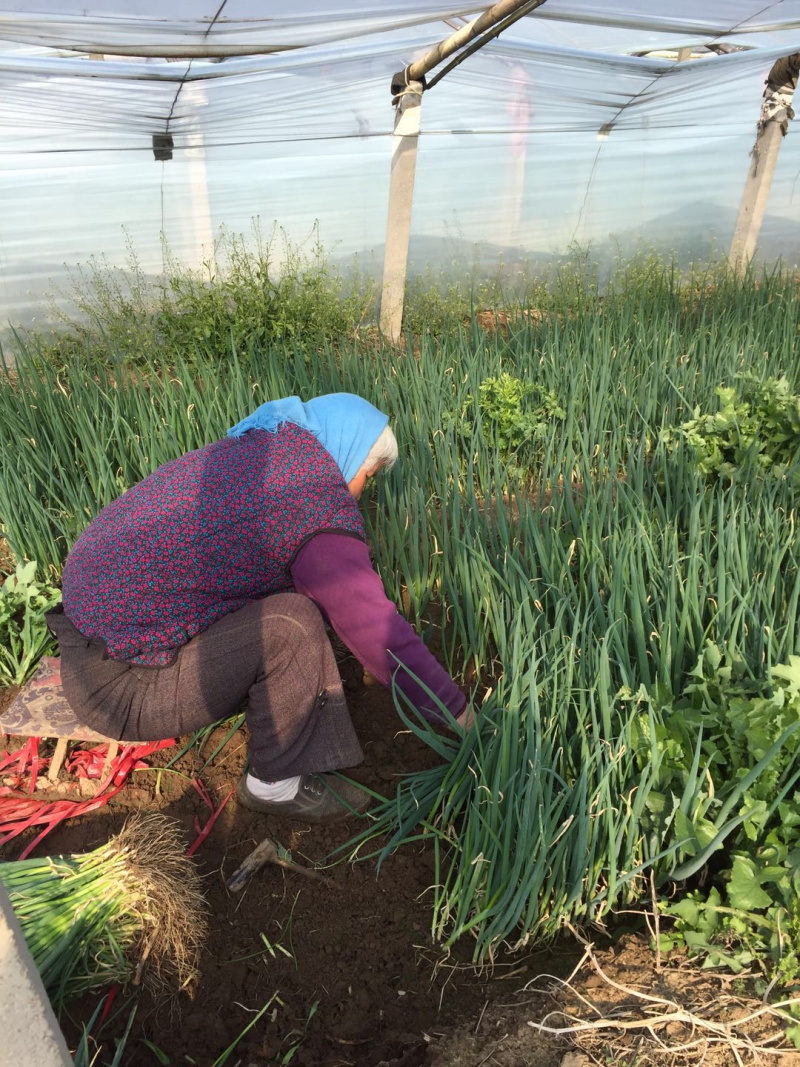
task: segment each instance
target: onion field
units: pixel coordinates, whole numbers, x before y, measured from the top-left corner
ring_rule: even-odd
[[[800,477],[800,376],[796,351],[800,318],[794,278],[778,273],[738,281],[721,271],[684,275],[652,261],[621,270],[601,292],[590,276],[559,278],[488,323],[473,316],[409,337],[404,351],[358,336],[256,340],[212,350],[196,342],[137,360],[114,342],[61,365],[29,344],[0,384],[0,523],[15,555],[38,562],[40,576],[55,582],[69,546],[97,511],[164,461],[215,439],[264,399],[345,390],[361,394],[389,413],[400,447],[400,463],[364,497],[372,546],[387,591],[475,698],[476,724],[469,733],[434,731],[398,700],[399,715],[442,757],[434,767],[403,778],[341,855],[366,861],[425,835],[434,841],[438,861],[431,923],[437,940],[473,939],[475,960],[490,960],[501,945],[522,946],[574,925],[610,922],[615,910],[662,898],[661,947],[681,945],[713,962],[792,980],[800,970],[800,758],[800,551],[795,530]]]

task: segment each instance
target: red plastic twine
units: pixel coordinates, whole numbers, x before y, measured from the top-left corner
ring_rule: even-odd
[[[77,801],[67,799],[55,801],[37,800],[32,796],[39,772],[50,760],[38,756],[39,738],[29,738],[18,752],[0,757],[0,772],[6,771],[17,780],[14,787],[0,787],[0,848],[34,825],[43,829],[25,848],[18,858],[23,859],[54,829],[64,821],[84,815],[104,805],[121,791],[133,771],[146,768],[145,757],[176,744],[172,739],[148,743],[124,745],[110,765],[107,775],[101,778],[108,752],[108,745],[99,745],[89,750],[77,749],[72,752],[66,764],[67,770],[78,777],[100,780],[95,797]],[[194,822],[197,837],[185,854],[190,858],[205,841],[234,791],[230,791],[217,807],[202,779],[194,778],[193,786],[210,812],[204,826],[196,815]],[[22,780],[29,773],[31,781],[25,793],[20,792]]]
[[[120,988],[119,984],[115,983],[110,986],[101,1015],[98,1021],[98,1032],[108,1017],[112,1006],[118,993]]]
[[[133,770],[146,767],[145,757],[176,744],[174,739],[148,743],[124,745],[112,763],[106,776],[99,784],[95,797],[81,801],[65,800],[51,801],[34,799],[31,795],[34,791],[39,771],[49,761],[38,756],[39,738],[29,738],[20,751],[11,755],[5,753],[0,759],[0,771],[11,768],[19,786],[26,771],[30,773],[31,783],[26,794],[10,786],[0,787],[0,847],[32,826],[43,826],[42,830],[25,848],[19,858],[25,859],[39,842],[63,821],[83,815],[108,803],[124,786]],[[89,751],[77,750],[72,755],[68,767],[83,777],[99,778],[108,752],[108,746],[100,746]]]
[[[12,754],[4,753],[0,761],[0,771],[16,779],[16,788],[21,788],[24,776],[29,773],[31,780],[27,791],[28,795],[34,792],[39,773],[43,766],[49,763],[49,759],[40,757],[37,750],[41,739],[29,736],[20,750]]]
[[[194,778],[193,784],[200,797],[209,808],[211,813],[205,825],[201,828],[199,818],[195,815],[194,824],[198,836],[186,853],[186,857],[192,857],[208,836],[216,821],[233,794],[234,790],[231,790],[216,809],[206,786],[200,778]]]

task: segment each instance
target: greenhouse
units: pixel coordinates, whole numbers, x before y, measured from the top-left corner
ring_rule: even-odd
[[[366,1067],[564,1066],[800,1063],[800,364],[800,137],[792,120],[800,62],[800,0],[507,0],[461,7],[436,0],[323,2],[0,0],[0,1017],[14,1064]]]

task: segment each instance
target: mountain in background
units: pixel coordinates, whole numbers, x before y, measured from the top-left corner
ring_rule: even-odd
[[[729,250],[736,224],[737,210],[707,202],[697,201],[683,208],[660,215],[648,221],[646,225],[617,233],[593,248],[596,258],[601,259],[613,255],[628,258],[638,249],[651,247],[666,252],[676,250],[680,266],[686,266],[692,262],[706,261],[714,256],[725,256]],[[800,221],[791,218],[767,215],[764,220],[759,237],[756,254],[758,260],[769,264],[781,258],[786,266],[800,265]]]
[[[430,274],[436,275],[443,274],[449,279],[460,277],[491,277],[500,271],[506,273],[523,263],[533,265],[548,265],[566,256],[549,252],[529,251],[519,247],[512,247],[491,243],[475,242],[459,237],[423,235],[412,235],[410,241],[407,275],[412,280]],[[385,245],[379,244],[368,250],[352,255],[336,257],[333,262],[345,275],[355,264],[365,277],[378,278],[382,277]]]
[[[737,210],[699,200],[683,208],[655,217],[642,226],[620,231],[588,245],[588,259],[599,266],[602,275],[618,262],[628,260],[638,252],[654,249],[666,254],[674,251],[680,267],[722,257],[728,252],[735,227]],[[531,250],[488,243],[476,243],[462,238],[415,235],[410,240],[408,276],[411,281],[430,274],[432,283],[437,279],[451,281],[461,278],[489,278],[500,273],[508,277],[521,270],[533,276],[569,259],[568,251]],[[757,259],[768,264],[782,259],[786,266],[800,265],[800,221],[778,216],[766,216],[757,246]],[[381,278],[385,248],[382,244],[355,256],[338,257],[334,262],[345,274],[355,262],[364,277]]]

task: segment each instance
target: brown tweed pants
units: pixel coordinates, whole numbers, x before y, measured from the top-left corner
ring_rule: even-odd
[[[62,612],[48,615],[48,623],[59,640],[62,661],[61,670],[64,692],[79,721],[105,735],[127,741],[157,740],[189,733],[234,714],[245,700],[249,701],[246,714],[250,735],[250,769],[257,777],[268,780],[353,766],[364,758],[350,718],[339,673],[320,612],[308,598],[295,593],[275,594],[223,617],[180,649],[173,664],[165,667],[146,667],[108,659],[103,643],[85,639]]]

